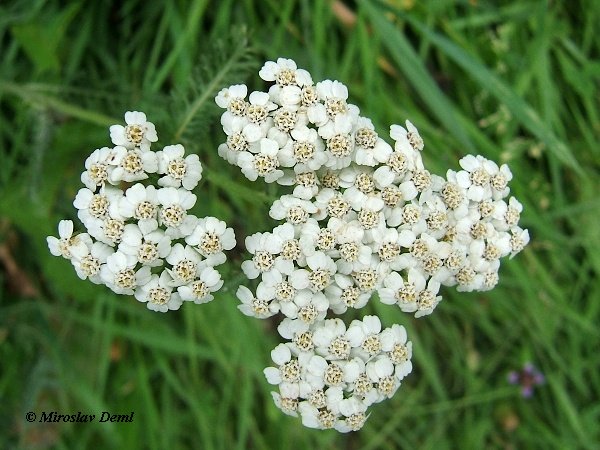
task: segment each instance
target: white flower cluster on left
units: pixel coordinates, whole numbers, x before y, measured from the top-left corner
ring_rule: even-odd
[[[182,144],[169,145],[158,151],[151,150],[151,144],[158,140],[154,124],[148,121],[144,112],[125,112],[126,126],[114,125],[110,127],[110,137],[115,146],[97,149],[87,158],[81,180],[85,186],[79,190],[73,203],[87,232],[75,234],[72,220],[62,220],[59,224],[59,238],[49,236],[47,240],[51,254],[69,259],[81,279],[87,279],[96,284],[104,284],[118,294],[133,295],[151,310],[163,312],[179,309],[184,300],[200,304],[211,301],[214,293],[223,285],[220,275],[214,268],[227,260],[224,251],[232,249],[236,244],[233,230],[214,217],[199,218],[187,212],[195,205],[197,198],[192,192],[202,177],[202,166],[196,154],[186,156]]]

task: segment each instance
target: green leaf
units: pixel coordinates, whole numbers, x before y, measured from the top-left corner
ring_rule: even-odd
[[[74,18],[80,8],[81,4],[77,3],[73,3],[62,12],[46,22],[36,22],[13,26],[11,30],[12,34],[15,39],[21,46],[31,61],[35,66],[37,72],[41,74],[45,72],[58,73],[61,67],[59,51],[62,47],[68,26]]]

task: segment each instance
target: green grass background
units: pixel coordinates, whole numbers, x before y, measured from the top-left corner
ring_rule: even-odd
[[[600,232],[599,220],[600,112],[600,4],[596,1],[415,1],[241,0],[148,2],[21,0],[0,2],[0,448],[231,449],[483,449],[596,449],[600,444]],[[449,288],[434,315],[418,320],[373,301],[365,312],[380,314],[385,325],[404,323],[414,343],[414,370],[393,399],[375,406],[364,430],[347,435],[307,429],[275,409],[262,373],[278,340],[274,322],[247,318],[237,311],[234,291],[241,281],[241,245],[222,268],[226,284],[213,303],[201,306],[185,304],[179,312],[155,314],[134,300],[78,280],[68,261],[50,256],[45,240],[61,218],[76,218],[72,203],[85,159],[92,150],[110,143],[107,126],[121,121],[125,110],[143,110],[156,125],[162,146],[178,141],[201,156],[206,176],[196,190],[198,215],[214,215],[234,226],[238,239],[273,226],[266,212],[278,189],[250,182],[216,155],[216,148],[224,139],[212,97],[220,87],[242,82],[262,90],[257,72],[263,61],[281,56],[293,58],[317,80],[335,78],[349,85],[350,98],[385,136],[390,124],[411,119],[425,140],[424,159],[432,171],[442,174],[470,151],[509,165],[515,175],[510,188],[526,207],[520,222],[531,230],[532,242],[522,254],[502,265],[500,286],[488,293],[459,294]],[[133,423],[55,424],[25,422],[27,411],[135,413]],[[532,360],[548,378],[529,401],[505,381],[507,373]]]

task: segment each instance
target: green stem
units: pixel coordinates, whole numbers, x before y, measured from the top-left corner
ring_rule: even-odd
[[[0,80],[0,93],[5,92],[9,94],[15,95],[23,99],[24,101],[34,105],[41,105],[72,117],[75,117],[81,120],[102,126],[109,126],[120,121],[103,114],[91,111],[69,103],[35,90],[27,85],[20,85],[10,82]]]

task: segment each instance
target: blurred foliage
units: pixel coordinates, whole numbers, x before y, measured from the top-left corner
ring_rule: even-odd
[[[149,2],[18,0],[0,3],[0,361],[0,447],[5,448],[147,448],[260,449],[531,448],[598,448],[600,415],[600,331],[600,227],[596,226],[600,210],[600,89],[600,9],[595,1],[415,1],[245,0]],[[414,343],[414,371],[393,399],[376,407],[362,432],[347,435],[310,430],[275,409],[262,373],[277,342],[276,322],[254,320],[239,314],[233,293],[243,278],[240,273],[244,237],[273,225],[266,212],[277,191],[273,187],[250,183],[217,156],[216,148],[224,139],[212,99],[220,87],[242,82],[261,90],[257,72],[263,61],[281,56],[293,58],[317,80],[332,77],[349,85],[351,99],[384,135],[389,125],[411,119],[425,139],[424,157],[431,170],[442,173],[469,151],[509,164],[514,174],[511,189],[526,207],[521,220],[531,231],[532,243],[519,257],[502,265],[500,286],[488,293],[460,295],[449,289],[435,315],[417,321],[375,301],[369,306],[386,324],[404,323]],[[86,156],[108,142],[108,125],[121,122],[125,110],[144,110],[157,127],[162,144],[180,141],[199,155],[207,174],[197,189],[199,214],[219,217],[235,227],[239,245],[225,269],[226,288],[207,306],[184,305],[180,311],[164,315],[152,313],[137,302],[79,280],[67,261],[50,256],[45,241],[62,217],[76,219],[72,203]],[[25,422],[27,411],[136,413],[133,423],[71,424]],[[531,400],[520,399],[518,388],[507,384],[506,375],[530,359],[548,378]]]

